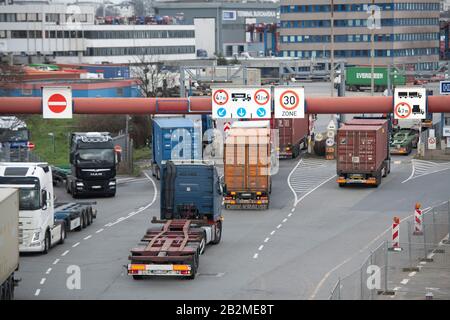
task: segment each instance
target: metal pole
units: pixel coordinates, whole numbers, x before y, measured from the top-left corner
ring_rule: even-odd
[[[388,241],[386,241],[385,244],[385,258],[386,262],[385,267],[385,275],[384,288],[384,292],[387,292],[388,290],[388,264],[389,266],[388,257],[389,252],[388,247]]]
[[[432,211],[433,230],[434,236],[433,238],[434,240],[433,244],[436,246],[438,243],[439,242],[437,234],[437,228],[435,218],[435,208],[433,208]]]
[[[331,93],[331,97],[334,97],[334,80],[335,76],[334,63],[334,45],[335,47],[334,40],[334,0],[331,0],[331,43],[330,62],[330,69]]]
[[[412,255],[411,248],[412,250],[411,239],[411,234],[414,227],[411,222],[412,221],[408,221],[408,228],[407,232],[408,236],[408,248],[409,252],[408,253],[409,261],[409,265],[411,272],[413,267],[412,262]]]
[[[389,64],[387,68],[387,96],[391,96],[392,94],[391,71],[391,65]]]
[[[374,75],[374,66],[375,60],[374,62],[375,55],[375,51],[374,47],[375,43],[374,36],[375,34],[374,29],[375,31],[375,27],[373,24],[371,27],[371,94],[373,97],[374,93],[375,82]],[[372,22],[374,25],[375,21],[375,9],[374,11],[375,0],[372,0]]]

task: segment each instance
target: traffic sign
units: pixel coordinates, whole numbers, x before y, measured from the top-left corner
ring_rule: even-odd
[[[428,149],[431,150],[435,150],[436,148],[436,142],[437,142],[435,137],[429,137],[428,140]]]
[[[394,95],[394,118],[397,119],[412,119],[410,120],[426,119],[427,107],[427,103],[426,88],[416,87],[411,87],[407,88],[396,88]]]
[[[329,125],[328,123],[327,130],[330,131],[335,131],[337,129],[336,124],[334,120],[330,120]]]
[[[450,81],[441,81],[440,84],[440,94],[442,95],[446,95],[450,94]]]
[[[275,118],[305,118],[305,101],[304,88],[298,87],[276,87],[274,91],[274,102]]]
[[[212,114],[214,119],[221,119],[242,118],[246,119],[253,118],[264,118],[270,115],[271,111],[271,97],[270,88],[250,87],[234,87],[222,88],[212,88]]]
[[[43,112],[43,119],[72,119],[72,93],[70,87],[43,87],[42,90]]]
[[[329,147],[333,147],[335,145],[335,141],[334,138],[328,138],[326,141],[326,146]]]

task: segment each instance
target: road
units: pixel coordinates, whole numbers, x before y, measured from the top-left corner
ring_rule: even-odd
[[[394,157],[392,171],[379,188],[339,188],[335,182],[335,162],[303,157],[298,159],[281,161],[279,173],[273,177],[272,204],[268,211],[224,211],[224,229],[222,241],[218,246],[209,246],[200,260],[199,276],[193,281],[173,278],[156,278],[137,281],[126,275],[125,267],[130,249],[136,245],[150,224],[150,218],[159,214],[159,183],[146,178],[120,185],[116,198],[97,199],[99,212],[94,224],[80,232],[71,233],[63,245],[56,246],[47,255],[33,254],[21,256],[18,277],[23,279],[16,291],[16,299],[256,299],[326,299],[337,278],[355,270],[371,249],[387,238],[391,231],[385,233],[395,215],[405,219],[412,214],[414,204],[418,201],[426,207],[449,198],[448,189],[450,170],[427,163],[417,163],[413,175],[411,157]],[[72,279],[67,272],[80,267],[82,288],[69,290],[66,283]],[[59,187],[56,192],[59,200],[71,200]]]

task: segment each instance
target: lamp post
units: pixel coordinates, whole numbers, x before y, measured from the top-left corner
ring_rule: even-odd
[[[48,136],[50,136],[52,140],[53,150],[54,154],[56,152],[55,141],[55,137],[54,133],[50,132],[49,134],[48,132]]]

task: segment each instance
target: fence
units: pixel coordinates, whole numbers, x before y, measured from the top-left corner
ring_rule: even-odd
[[[34,153],[27,147],[23,147],[11,148],[9,143],[0,143],[0,162],[40,162],[42,161],[38,155]]]
[[[129,135],[122,134],[115,137],[113,139],[114,144],[120,146],[122,150],[122,160],[120,164],[119,165],[118,172],[123,173],[132,174],[133,172],[134,165],[133,160],[133,141],[129,136]]]
[[[404,272],[420,271],[426,269],[450,269],[450,247],[448,239],[450,228],[450,202],[446,201],[423,213],[422,235],[414,235],[414,223],[408,221],[407,226],[408,242],[400,242],[401,251],[395,251],[390,248],[390,241],[383,242],[374,250],[370,254],[363,263],[360,268],[343,278],[339,278],[331,293],[329,300],[371,300],[376,299],[381,295],[393,295],[397,278],[401,280]],[[423,262],[432,262],[426,264]]]

